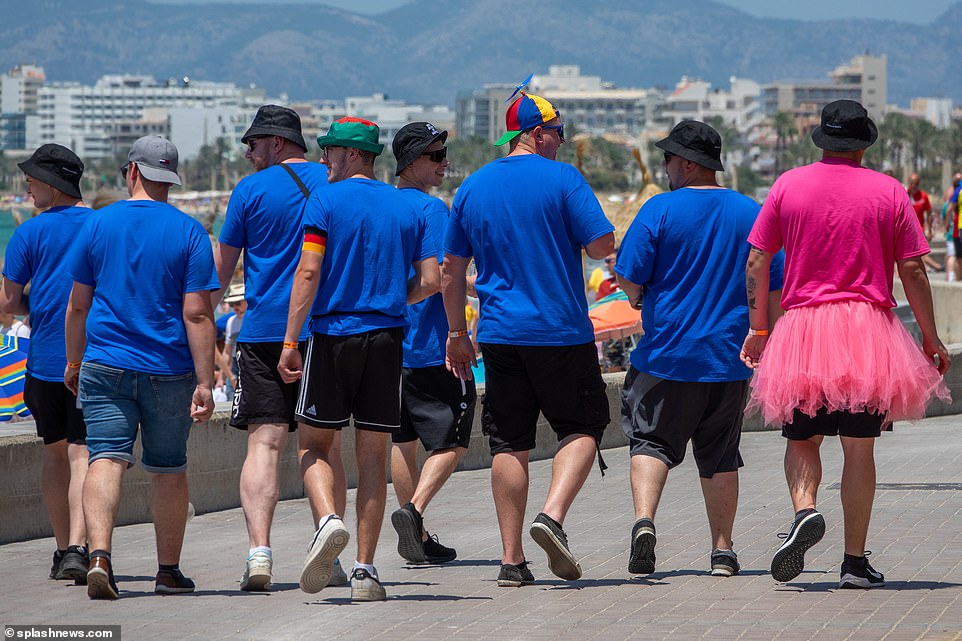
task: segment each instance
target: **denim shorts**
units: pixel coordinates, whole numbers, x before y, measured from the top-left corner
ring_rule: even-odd
[[[194,374],[158,375],[117,368],[97,363],[86,362],[82,365],[79,380],[79,395],[87,428],[87,444],[90,462],[102,458],[126,461],[129,468],[134,462],[133,450],[139,426],[141,430],[142,455],[141,462],[146,471],[156,473],[179,473],[186,470],[187,441],[192,423],[190,408],[195,382]]]

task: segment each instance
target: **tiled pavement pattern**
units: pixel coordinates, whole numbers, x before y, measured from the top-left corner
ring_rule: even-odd
[[[154,544],[150,525],[120,527],[115,534],[115,564],[122,598],[115,602],[88,602],[84,589],[46,579],[53,541],[46,539],[0,546],[0,624],[121,624],[123,640],[234,639],[518,639],[835,640],[962,640],[962,417],[952,416],[925,420],[917,425],[899,424],[877,447],[880,489],[869,539],[873,565],[886,575],[887,587],[871,591],[837,590],[842,531],[838,486],[841,457],[837,439],[823,444],[824,476],[819,502],[828,526],[825,539],[808,553],[805,573],[789,584],[776,584],[768,572],[770,557],[793,518],[782,473],[783,440],[777,433],[747,433],[743,438],[742,493],[735,538],[743,573],[728,579],[708,576],[708,530],[696,473],[690,460],[671,474],[659,512],[656,574],[636,578],[626,572],[628,536],[632,521],[625,449],[605,451],[610,468],[604,480],[595,469],[564,525],[585,573],[582,580],[564,583],[549,574],[543,552],[524,534],[537,584],[522,588],[497,588],[499,541],[486,470],[457,473],[427,511],[426,526],[459,551],[459,560],[441,567],[407,567],[395,553],[396,537],[388,517],[395,504],[391,488],[377,564],[390,598],[386,603],[351,604],[349,588],[329,588],[310,596],[297,589],[299,570],[311,533],[306,500],[286,501],[279,506],[274,530],[275,590],[268,595],[238,592],[246,550],[245,527],[240,509],[200,515],[190,521],[182,567],[199,585],[194,595],[160,597],[153,594]],[[529,521],[538,512],[545,495],[550,462],[533,463]],[[342,558],[349,569],[354,548],[352,541]]]

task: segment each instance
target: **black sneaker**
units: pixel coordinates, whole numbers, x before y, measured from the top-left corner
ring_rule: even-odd
[[[195,590],[195,585],[193,581],[182,574],[178,568],[174,570],[159,570],[156,575],[155,584],[155,593],[162,594],[173,594],[190,593]]]
[[[56,579],[59,572],[61,562],[66,551],[62,551],[58,549],[53,553],[52,564],[48,578],[51,579]]]
[[[392,513],[391,518],[392,523],[398,535],[398,554],[411,564],[423,564],[428,562],[426,555],[425,546],[422,541],[423,525],[422,517],[410,501]]]
[[[527,566],[527,560],[517,565],[502,564],[498,578],[498,587],[520,587],[526,585],[530,585],[534,583],[534,579],[533,575]]]
[[[655,554],[656,536],[654,523],[651,519],[643,518],[636,521],[632,529],[630,553],[628,567],[629,572],[635,574],[649,574],[655,571]]]
[[[429,534],[427,540],[422,542],[425,557],[428,563],[435,564],[450,562],[457,558],[456,550],[445,546],[440,543],[436,535]]]
[[[790,530],[787,534],[782,533],[778,535],[785,538],[784,542],[778,549],[773,557],[771,565],[771,572],[774,579],[780,582],[787,582],[798,576],[804,570],[804,553],[821,540],[825,531],[825,522],[823,516],[815,510],[811,511],[796,517]]]
[[[534,541],[545,550],[548,556],[548,566],[552,573],[565,580],[576,580],[582,576],[582,570],[570,551],[565,533],[555,521],[543,513],[539,513],[530,527],[529,533]]]
[[[68,547],[62,558],[56,577],[59,580],[77,580],[85,577],[89,568],[89,557],[86,550],[83,546],[68,546]]]
[[[104,554],[98,554],[96,550],[90,557],[90,564],[87,576],[87,593],[89,598],[94,600],[107,599],[111,600],[119,598],[119,591],[117,587],[112,569],[112,564],[110,558]]]
[[[884,576],[873,568],[866,558],[871,552],[866,551],[864,557],[856,557],[846,554],[841,567],[839,587],[843,589],[868,589],[885,586]]]
[[[734,551],[729,549],[726,550],[714,549],[711,555],[711,575],[727,577],[737,575],[741,569],[737,559],[737,556]]]

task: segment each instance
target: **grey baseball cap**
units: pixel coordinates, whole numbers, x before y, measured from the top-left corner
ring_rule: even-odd
[[[174,144],[160,136],[153,135],[140,138],[133,145],[128,155],[128,162],[136,163],[140,172],[146,179],[157,182],[181,185],[181,179],[177,173],[178,161],[178,152]]]

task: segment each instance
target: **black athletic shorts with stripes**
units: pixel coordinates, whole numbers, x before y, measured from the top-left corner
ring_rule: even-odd
[[[420,439],[425,450],[429,452],[457,447],[467,448],[470,442],[476,399],[475,381],[464,381],[456,378],[443,364],[419,368],[403,368],[402,373],[401,402],[401,428],[391,436],[394,443],[406,443]]]
[[[280,376],[277,367],[283,347],[283,342],[251,343],[237,343],[234,356],[237,364],[237,384],[231,409],[230,425],[235,428],[245,430],[251,425],[272,424],[288,424],[288,431],[296,431],[297,425],[294,413],[299,386],[299,382],[285,383]],[[303,356],[306,346],[306,341],[301,343],[299,348]]]
[[[296,419],[311,427],[340,429],[348,425],[353,416],[355,429],[391,433],[400,428],[400,383],[402,364],[403,328],[392,327],[346,336],[336,336],[314,333],[308,341],[300,389],[295,413]]]

